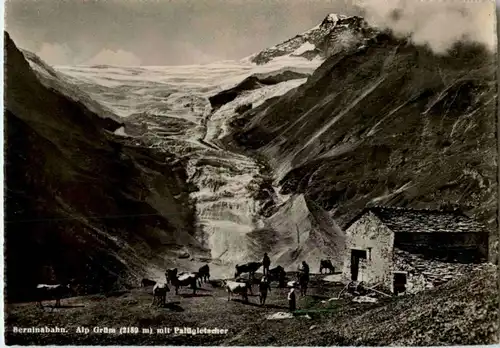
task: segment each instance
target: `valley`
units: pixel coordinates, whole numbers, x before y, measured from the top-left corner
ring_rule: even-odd
[[[476,42],[458,41],[443,55],[387,29],[371,26],[361,17],[329,14],[315,27],[245,58],[197,65],[158,66],[50,65],[33,53],[20,49],[5,32],[6,50],[6,292],[7,338],[14,343],[257,345],[417,345],[489,343],[498,338],[496,274],[498,264],[497,207],[498,203],[496,109],[496,56]],[[254,285],[249,303],[225,298],[228,291],[252,288],[234,269],[260,259],[267,253],[273,267],[282,266],[291,285],[279,289],[274,278],[267,306],[258,306]],[[227,336],[80,335],[79,326],[117,327],[219,327],[231,331]],[[166,268],[195,273],[208,264],[212,282],[202,284],[198,294],[168,292],[166,306],[152,307],[151,300],[157,289],[143,285],[165,283]],[[66,284],[73,294],[64,297],[65,306],[49,310],[36,307],[38,284]],[[298,296],[298,309],[280,321],[267,316],[287,311],[289,288],[304,286],[297,271],[306,261],[310,268],[310,293]],[[70,328],[72,333],[61,338],[50,335],[19,335],[11,328],[43,326],[49,323]],[[359,303],[362,293],[348,287],[369,285],[367,303]],[[332,275],[319,274],[325,261],[330,261]],[[27,253],[35,262],[25,262]]]

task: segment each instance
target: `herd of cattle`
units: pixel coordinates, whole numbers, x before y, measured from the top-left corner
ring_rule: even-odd
[[[248,291],[253,296],[252,286],[259,283],[259,294],[262,305],[265,301],[266,294],[263,294],[263,289],[269,289],[269,284],[273,281],[277,281],[279,288],[300,286],[302,296],[306,295],[309,277],[305,277],[299,276],[297,281],[290,281],[285,284],[286,278],[286,273],[283,267],[278,265],[266,272],[264,268],[264,277],[258,280],[255,276],[256,271],[263,266],[263,262],[252,262],[235,266],[234,280],[222,280],[220,284],[224,287],[228,294],[228,302],[233,294],[237,294],[241,295],[244,301],[248,303]],[[178,272],[178,268],[167,269],[165,273],[166,283],[157,283],[151,280],[142,279],[142,287],[153,286],[153,300],[152,305],[165,305],[166,295],[171,289],[167,285],[172,285],[175,289],[176,296],[180,287],[190,287],[195,295],[197,288],[202,286],[202,283],[210,282],[210,272],[209,265],[204,265],[196,272]],[[321,260],[319,273],[323,273],[325,269],[331,273],[334,273],[334,267],[330,260]]]
[[[238,294],[242,296],[245,302],[248,302],[248,291],[253,296],[252,287],[255,284],[259,284],[262,305],[262,289],[267,289],[272,281],[277,281],[280,288],[300,286],[301,294],[306,294],[309,277],[299,276],[297,281],[292,280],[285,284],[286,278],[286,273],[283,267],[279,266],[268,270],[264,269],[264,276],[260,279],[255,278],[255,273],[264,264],[261,262],[252,262],[241,265],[236,265],[235,268],[234,280],[223,280],[219,282],[211,282],[210,279],[210,269],[208,264],[199,268],[198,272],[179,272],[177,268],[167,269],[165,273],[166,282],[157,282],[144,278],[141,282],[141,287],[149,287],[153,286],[153,300],[152,305],[165,305],[167,292],[171,291],[168,285],[174,286],[176,295],[178,295],[180,287],[190,287],[195,295],[197,289],[201,288],[202,283],[210,282],[215,286],[221,286],[225,288],[228,294],[228,301],[231,300],[231,294]],[[43,308],[42,300],[55,299],[55,307],[60,307],[60,299],[74,293],[71,284],[58,284],[54,285],[40,284],[37,285],[37,304]],[[334,268],[330,260],[320,260],[320,274],[326,269],[333,274]]]

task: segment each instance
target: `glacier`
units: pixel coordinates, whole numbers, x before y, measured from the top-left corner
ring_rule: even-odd
[[[180,66],[148,66],[134,67],[100,66],[55,66],[56,70],[70,83],[75,84],[99,103],[123,119],[125,126],[115,131],[116,135],[129,137],[148,138],[152,147],[163,148],[187,160],[188,181],[197,187],[197,191],[190,194],[196,203],[197,219],[197,238],[210,252],[214,276],[227,277],[232,275],[234,264],[252,261],[261,257],[260,250],[254,248],[252,232],[264,228],[264,218],[258,214],[261,202],[254,200],[253,186],[262,180],[261,168],[255,159],[223,148],[218,141],[227,134],[229,121],[236,115],[234,109],[240,105],[250,103],[255,107],[269,98],[282,95],[304,83],[305,78],[288,81],[246,92],[216,111],[211,110],[208,98],[222,90],[232,87],[254,73],[267,73],[290,68],[311,73],[322,63],[321,59],[310,60],[289,56],[278,59],[265,65],[256,65],[245,59],[238,61],[225,61],[202,65]],[[286,255],[288,247],[283,243],[275,255]],[[276,195],[278,204],[289,198]],[[139,125],[140,132],[131,128],[135,124]]]

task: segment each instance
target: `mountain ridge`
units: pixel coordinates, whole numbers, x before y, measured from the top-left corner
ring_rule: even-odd
[[[273,60],[285,57],[301,57],[308,60],[319,59],[324,59],[337,52],[362,43],[366,40],[374,35],[378,30],[370,26],[361,16],[349,16],[330,13],[324,18],[320,24],[302,33],[271,47],[265,49],[247,58],[252,62],[259,65],[268,63]]]
[[[203,254],[204,250],[194,238],[194,212],[185,189],[186,172],[182,166],[170,164],[175,160],[172,155],[125,143],[104,128],[102,118],[60,91],[44,86],[7,33],[4,31],[6,66],[5,82],[6,156],[5,206],[6,296],[11,301],[26,299],[32,296],[32,288],[38,283],[64,282],[74,278],[81,286],[79,294],[108,291],[135,285],[145,275],[155,276],[155,266],[162,273],[166,256],[173,261],[177,257],[176,245]],[[113,130],[117,123],[107,120]]]
[[[495,132],[488,125],[495,124],[495,58],[483,45],[471,43],[457,43],[447,55],[435,55],[428,48],[414,45],[407,39],[398,39],[385,30],[360,45],[332,54],[304,84],[282,96],[235,117],[232,122],[232,134],[224,138],[223,142],[237,145],[265,157],[274,173],[275,185],[286,195],[303,194],[330,212],[341,227],[357,212],[370,204],[421,208],[457,204],[466,212],[487,225],[493,237],[489,254],[496,258],[496,159]]]

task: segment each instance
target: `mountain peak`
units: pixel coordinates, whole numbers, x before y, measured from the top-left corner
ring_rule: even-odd
[[[257,64],[265,64],[274,59],[283,57],[284,58],[290,57],[311,60],[317,59],[322,60],[338,50],[341,50],[356,44],[371,36],[372,32],[363,18],[358,16],[350,16],[333,13],[329,13],[320,24],[292,38],[274,46],[266,49],[250,57],[250,61]]]
[[[325,17],[320,26],[323,26],[330,23],[336,23],[340,20],[349,18],[350,16],[335,14],[337,13],[330,13]]]

